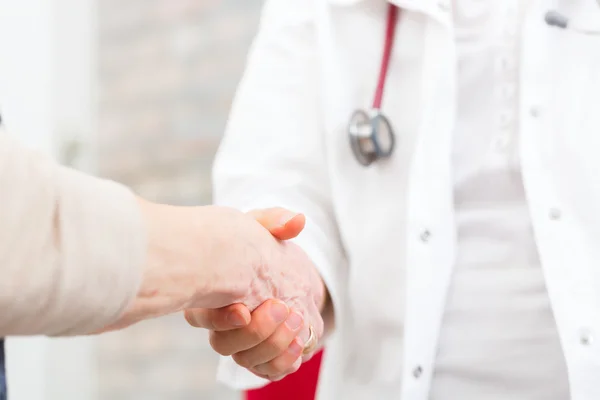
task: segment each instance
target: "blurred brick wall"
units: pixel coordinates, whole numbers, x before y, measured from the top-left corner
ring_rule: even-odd
[[[248,49],[256,29],[262,0],[98,0],[99,58],[99,111],[97,147],[99,174],[126,184],[148,199],[175,204],[205,204],[210,202],[210,165],[225,123],[231,100],[242,72]],[[215,385],[216,356],[208,349],[206,333],[186,326],[180,315],[142,323],[125,331],[107,335],[98,339],[99,400],[147,400],[238,399],[239,395]]]
[[[99,145],[100,173],[131,185],[145,196],[165,202],[193,204],[210,201],[210,191],[206,175],[225,123],[232,96],[241,74],[248,49],[256,29],[262,0],[99,0],[99,42],[100,86]]]

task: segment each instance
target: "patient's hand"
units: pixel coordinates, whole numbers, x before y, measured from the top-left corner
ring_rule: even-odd
[[[320,312],[325,300],[325,288],[319,274],[301,249],[292,243],[285,243],[287,255],[295,261],[288,268],[302,268],[300,276],[297,271],[289,271],[296,277],[303,280],[303,293],[299,295],[295,288],[293,297],[286,293],[286,278],[275,279],[270,283],[277,288],[275,299],[264,301],[252,314],[244,304],[235,304],[216,310],[198,309],[185,311],[186,318],[191,325],[211,330],[210,337],[211,346],[220,354],[227,356],[231,355],[235,362],[259,376],[273,381],[281,379],[299,368],[302,362],[310,358],[316,350],[315,346],[303,355],[310,334],[308,326],[312,327],[314,338],[317,342],[323,333],[323,323]],[[289,211],[281,209],[259,210],[251,213],[256,219],[276,237],[281,240],[290,239],[298,235],[304,226],[304,217],[298,216],[281,225],[279,221],[288,220],[282,216]],[[285,275],[285,268],[280,272]]]

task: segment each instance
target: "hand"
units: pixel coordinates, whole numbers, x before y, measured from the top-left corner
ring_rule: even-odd
[[[316,349],[302,357],[305,343],[307,339],[307,331],[301,332],[304,325],[302,314],[289,309],[285,303],[273,300],[264,303],[252,313],[242,304],[236,304],[217,310],[198,309],[186,311],[185,317],[192,326],[210,329],[210,344],[220,354],[232,357],[237,363],[260,377],[274,381],[279,380],[297,370],[303,361],[310,359]],[[281,209],[272,209],[250,212],[254,217],[278,239],[290,239],[299,234],[304,224],[288,223],[280,227],[278,213],[286,211]],[[324,306],[322,301],[319,305],[320,312]]]
[[[123,316],[116,323],[104,330],[120,329],[140,320],[172,313],[190,308],[219,308],[236,303],[242,303],[252,311],[267,299],[278,298],[295,307],[310,320],[318,334],[323,330],[316,305],[323,295],[320,285],[320,279],[306,255],[295,245],[277,240],[250,215],[226,207],[174,207],[149,203],[140,199],[140,207],[147,226],[148,255],[140,291]],[[279,218],[286,218],[281,224],[304,225],[304,217],[293,213],[282,214],[279,210]]]
[[[224,356],[231,356],[236,363],[258,376],[273,381],[277,381],[294,372],[301,366],[302,362],[308,360],[313,354],[303,356],[304,340],[300,336],[305,325],[303,317],[299,312],[293,311],[284,303],[278,300],[268,300],[251,313],[241,303],[217,310],[188,310],[185,315],[187,320],[193,327],[210,328],[210,344],[216,352]],[[236,315],[240,322],[235,322],[227,315]],[[242,320],[245,325],[241,328]]]

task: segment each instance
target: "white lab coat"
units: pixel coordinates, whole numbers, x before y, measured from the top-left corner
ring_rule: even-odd
[[[456,115],[456,60],[450,0],[394,0],[402,8],[384,101],[384,110],[395,128],[398,144],[392,159],[364,169],[354,160],[345,130],[352,110],[370,106],[380,66],[386,8],[384,0],[267,0],[260,30],[253,47],[214,169],[216,202],[243,208],[282,206],[305,213],[309,221],[298,241],[320,270],[334,301],[337,330],[327,345],[319,388],[319,399],[331,400],[378,399],[427,400],[430,388],[444,304],[455,257],[455,231],[451,171],[452,130]],[[600,334],[600,38],[546,26],[543,14],[555,6],[579,25],[600,29],[600,9],[594,0],[551,2],[535,0],[526,17],[522,43],[519,141],[523,178],[546,282],[568,368],[573,400],[600,399],[600,342],[592,339]],[[240,389],[264,384],[226,358],[220,367],[220,379]]]

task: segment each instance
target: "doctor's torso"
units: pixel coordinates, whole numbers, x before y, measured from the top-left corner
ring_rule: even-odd
[[[453,191],[456,226],[456,260],[449,284],[432,379],[431,400],[451,398],[498,400],[563,400],[569,398],[569,386],[565,362],[541,267],[522,179],[519,152],[519,72],[521,21],[530,1],[476,2],[469,0],[455,0],[453,16],[457,59],[457,101],[452,153]]]
[[[600,8],[595,0],[557,1],[393,0],[401,8],[381,107],[396,135],[396,148],[389,159],[364,167],[355,160],[346,128],[354,110],[370,108],[381,65],[388,2],[380,0],[267,0],[261,24],[213,172],[217,203],[245,209],[279,206],[305,212],[308,224],[296,242],[306,251],[327,284],[335,308],[336,328],[326,346],[318,391],[318,400],[463,400],[508,398],[518,400],[557,399],[588,400],[600,398],[600,289],[600,37],[549,26],[543,21],[548,9],[556,9],[575,26],[600,30]],[[218,378],[241,388],[265,383],[225,358]]]
[[[488,2],[459,0],[455,3],[397,1],[402,8],[382,109],[393,125],[398,143],[392,158],[365,169],[354,160],[345,131],[350,113],[370,105],[380,65],[386,9],[385,2],[332,0],[322,8],[318,25],[323,63],[322,73],[326,139],[334,203],[341,237],[349,259],[348,293],[339,332],[326,359],[320,394],[325,400],[334,394],[358,399],[368,395],[386,398],[425,399],[429,393],[437,400],[445,390],[458,390],[461,377],[467,380],[499,379],[486,389],[507,388],[510,398],[520,390],[523,399],[546,398],[554,392],[559,400],[570,387],[574,400],[600,397],[600,385],[593,382],[600,372],[600,354],[591,339],[600,328],[600,157],[600,38],[549,27],[544,23],[544,12],[556,6],[573,20],[600,28],[600,9],[593,0],[560,4],[531,1]],[[456,393],[462,399],[471,399],[467,393]],[[482,365],[487,356],[494,365]]]

